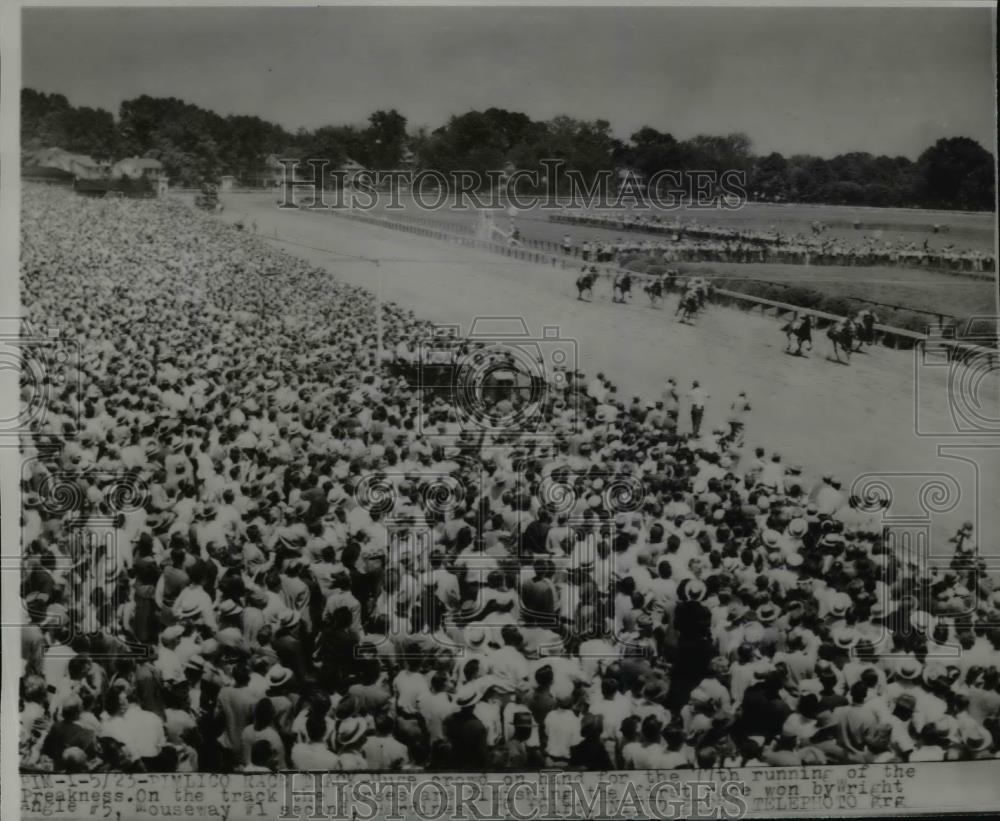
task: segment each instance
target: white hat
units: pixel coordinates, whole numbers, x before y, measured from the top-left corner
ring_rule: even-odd
[[[701,601],[707,594],[707,587],[700,581],[694,578],[686,580],[685,588],[685,598],[689,601]]]
[[[485,641],[486,637],[486,633],[483,627],[479,626],[469,626],[465,628],[464,635],[466,645],[471,648],[479,648]]]
[[[856,632],[852,628],[844,627],[833,632],[832,637],[836,646],[842,649],[848,649],[856,644],[859,638]]]
[[[267,676],[269,685],[276,687],[281,685],[291,680],[293,675],[291,670],[278,664],[270,668]]]
[[[473,681],[459,687],[455,696],[455,703],[460,707],[467,707],[476,704],[482,697],[483,691],[480,685]]]
[[[184,627],[175,624],[164,629],[161,635],[161,640],[165,642],[173,641],[178,639],[183,635],[185,631]]]
[[[234,601],[230,599],[226,599],[219,604],[219,612],[221,616],[234,616],[242,613],[244,608]]]
[[[844,593],[840,593],[833,597],[830,603],[830,613],[837,617],[841,617],[845,615],[852,603],[851,597]]]
[[[342,720],[337,729],[337,741],[338,745],[349,746],[360,740],[367,732],[367,725],[364,719],[356,716],[351,716]]]
[[[800,696],[805,695],[810,693],[818,695],[823,692],[823,685],[818,679],[812,678],[803,679],[798,682],[798,690]]]

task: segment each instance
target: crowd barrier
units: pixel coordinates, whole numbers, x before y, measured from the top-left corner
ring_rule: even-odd
[[[389,219],[366,212],[337,209],[328,212],[339,217],[415,235],[441,240],[462,246],[476,248],[517,260],[564,269],[578,269],[579,262],[563,255],[479,239],[468,233],[452,233],[430,225],[441,225],[429,220],[406,221]],[[955,362],[964,362],[975,359],[978,367],[985,355],[991,367],[1000,367],[1000,352],[993,348],[880,324],[875,324],[877,340],[888,348],[911,350],[918,347],[926,348],[929,342]],[[786,320],[794,315],[813,317],[816,328],[821,330],[843,320],[842,316],[725,289],[712,289],[712,302],[780,320]],[[586,266],[597,269],[599,276],[613,281],[616,276],[627,274],[639,281],[653,281],[656,277],[610,265],[594,263]],[[670,281],[665,279],[664,283],[670,291]]]

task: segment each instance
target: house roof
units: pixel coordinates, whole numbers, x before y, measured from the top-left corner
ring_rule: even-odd
[[[117,164],[123,164],[128,163],[134,167],[146,169],[161,169],[162,165],[159,160],[151,158],[144,158],[132,157],[120,160]]]
[[[99,164],[89,156],[81,154],[74,154],[57,147],[39,149],[30,156],[30,164],[38,166],[57,168],[66,171],[72,171],[72,164],[95,169],[99,168]]]

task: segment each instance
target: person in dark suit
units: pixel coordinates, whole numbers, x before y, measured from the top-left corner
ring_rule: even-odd
[[[548,559],[539,559],[534,562],[534,578],[521,584],[520,595],[522,617],[526,624],[540,624],[549,623],[556,613],[556,591],[552,579],[555,573],[555,567],[552,561]]]
[[[482,689],[477,682],[470,682],[459,689],[454,702],[459,709],[444,721],[445,734],[454,752],[453,768],[460,771],[486,771],[489,767],[489,752],[486,727],[473,711],[476,704],[482,698]]]
[[[791,713],[791,709],[779,695],[784,681],[784,675],[779,671],[774,670],[767,673],[762,680],[750,686],[745,692],[742,707],[741,731],[744,736],[762,736],[766,739],[773,739],[780,735],[785,721]]]
[[[587,714],[582,719],[581,728],[582,741],[572,747],[569,764],[571,768],[605,771],[612,769],[612,763],[601,737],[603,726],[602,716],[593,714]]]
[[[43,745],[43,752],[55,762],[61,761],[65,749],[76,747],[81,750],[89,757],[96,756],[99,752],[96,733],[79,723],[83,705],[78,697],[72,696],[64,701],[62,707],[62,719],[53,725]]]

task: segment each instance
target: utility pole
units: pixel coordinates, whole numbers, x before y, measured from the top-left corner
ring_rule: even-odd
[[[381,390],[382,380],[383,346],[382,290],[382,280],[381,267],[378,260],[373,260],[376,270],[376,277],[377,275],[375,304],[376,314],[377,351],[376,374],[377,387]]]

